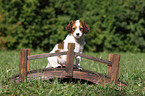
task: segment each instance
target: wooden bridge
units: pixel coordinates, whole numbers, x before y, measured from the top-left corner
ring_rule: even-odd
[[[107,60],[104,60],[90,56],[74,52],[75,44],[73,43],[69,43],[68,47],[68,51],[67,52],[49,53],[34,55],[30,55],[30,49],[21,49],[20,54],[20,61],[19,74],[17,74],[9,78],[10,82],[11,81],[15,80],[17,82],[28,81],[32,80],[36,80],[40,79],[45,80],[53,79],[57,78],[63,80],[65,79],[66,80],[74,79],[79,80],[84,80],[92,83],[99,84],[106,84],[111,83],[116,84],[122,86],[126,86],[126,84],[118,80],[119,74],[119,65],[120,55],[116,54],[109,54],[108,62]],[[66,66],[63,66],[59,68],[48,68],[33,70],[29,71],[30,60],[54,56],[59,56],[62,55],[67,55]],[[100,73],[94,72],[88,70],[82,69],[78,69],[74,68],[74,60],[75,56],[80,56],[87,59],[94,60],[94,61],[102,63],[107,65],[107,75],[104,75]]]

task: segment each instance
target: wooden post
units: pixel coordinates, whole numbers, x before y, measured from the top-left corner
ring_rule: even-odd
[[[29,71],[30,65],[30,60],[28,60],[28,57],[27,58],[27,73]],[[30,49],[27,49],[28,54],[27,52],[28,55],[26,56],[31,56],[30,55],[30,51],[31,53]]]
[[[111,82],[114,82],[112,83],[117,84],[118,83],[119,71],[119,65],[120,55],[116,54],[112,54],[108,55],[110,56],[109,60],[112,61],[112,69],[111,67],[109,68],[108,66],[108,71],[107,72],[108,76],[112,77],[111,78]],[[110,68],[112,70],[110,73]]]
[[[69,43],[68,46],[67,58],[66,63],[66,76],[72,77],[73,75],[73,71],[74,57],[74,52],[75,44],[73,43]]]
[[[112,66],[109,66],[108,64],[107,69],[107,76],[110,77],[111,77],[112,70]],[[113,58],[113,54],[109,54],[108,58],[109,59],[107,60],[112,62]]]
[[[27,60],[28,55],[30,55],[30,49],[21,49],[20,52],[20,64],[19,68],[20,66],[19,71],[19,80],[22,81],[27,80],[27,71],[29,71],[29,64],[30,62],[31,61]],[[28,65],[27,66],[27,64],[28,64]]]

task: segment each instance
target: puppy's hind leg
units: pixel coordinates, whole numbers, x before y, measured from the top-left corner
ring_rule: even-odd
[[[48,57],[48,63],[46,67],[46,68],[50,68],[51,67],[55,68],[61,65],[59,63],[58,65],[57,58],[56,56],[53,57]]]

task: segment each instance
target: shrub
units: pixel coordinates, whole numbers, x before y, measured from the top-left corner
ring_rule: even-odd
[[[91,32],[87,35],[86,39],[86,43],[85,50],[88,51],[106,51],[104,50],[113,51],[131,51],[135,52],[140,51],[142,52],[145,51],[145,27],[144,29],[145,21],[145,0],[119,0],[121,1],[111,0],[108,1],[104,0],[10,0],[12,1],[6,0],[0,0],[0,49],[9,49],[30,48],[37,49],[50,50],[57,43],[62,41],[65,37],[67,33],[65,30],[65,26],[69,23],[71,19],[79,19],[84,21],[90,26]]]

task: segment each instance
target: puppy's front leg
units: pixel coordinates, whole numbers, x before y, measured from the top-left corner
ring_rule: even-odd
[[[82,57],[78,56],[76,58],[76,65],[80,66],[81,58]]]
[[[78,69],[82,69],[82,67],[80,65],[81,60],[81,56],[77,56],[76,59],[76,66]]]

